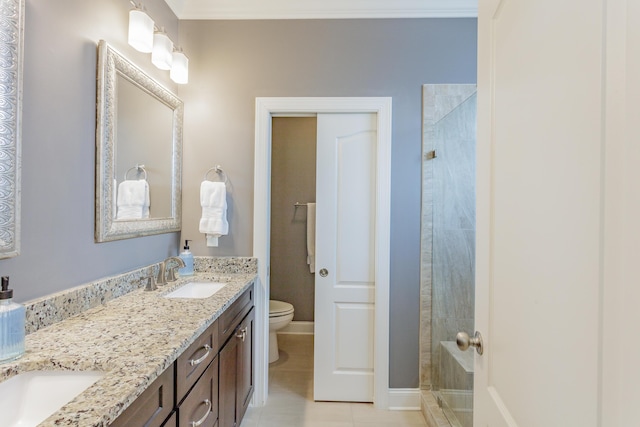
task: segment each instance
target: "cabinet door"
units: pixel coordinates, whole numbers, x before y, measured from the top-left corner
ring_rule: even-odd
[[[237,328],[236,337],[238,347],[237,354],[237,377],[236,384],[237,388],[236,393],[236,420],[238,425],[243,418],[252,396],[254,385],[253,367],[254,355],[254,335],[255,311],[253,308]]]
[[[174,365],[172,365],[162,373],[110,426],[115,427],[157,427],[161,426],[173,409],[174,403]]]
[[[219,354],[220,371],[219,380],[219,413],[220,427],[234,427],[236,419],[236,388],[238,349],[238,339],[232,337],[222,349]]]
[[[254,334],[255,312],[253,307],[249,313],[235,329],[231,337],[220,352],[220,386],[219,390],[220,408],[220,427],[235,427],[239,426],[245,413],[251,398],[254,387],[253,361],[254,357]]]
[[[218,360],[214,359],[208,366],[204,373],[195,384],[193,388],[178,408],[179,425],[186,427],[192,426],[209,427],[213,427],[217,425],[218,415]]]

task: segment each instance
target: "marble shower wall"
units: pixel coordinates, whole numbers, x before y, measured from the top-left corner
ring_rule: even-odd
[[[476,85],[424,85],[423,90],[423,155],[421,265],[421,325],[420,338],[421,360],[421,388],[439,390],[443,373],[439,370],[440,362],[441,341],[454,341],[457,331],[473,332],[474,320],[475,193],[476,89]],[[436,150],[436,159],[426,160],[426,153]]]

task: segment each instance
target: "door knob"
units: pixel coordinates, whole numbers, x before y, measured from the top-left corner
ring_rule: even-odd
[[[328,274],[328,270],[326,268],[322,268],[319,272],[320,276],[322,277],[326,277]]]
[[[474,337],[470,337],[466,332],[458,332],[456,336],[456,344],[460,350],[465,351],[470,347],[474,347],[479,355],[483,355],[483,344],[482,337],[479,331],[475,331]]]

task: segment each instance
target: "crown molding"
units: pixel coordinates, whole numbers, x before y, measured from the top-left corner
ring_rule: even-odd
[[[238,0],[231,2],[227,0],[164,0],[180,20],[247,20],[270,19],[369,19],[392,18],[448,18],[477,17],[477,0],[326,0],[322,1],[280,0],[271,0],[266,7],[263,0]]]

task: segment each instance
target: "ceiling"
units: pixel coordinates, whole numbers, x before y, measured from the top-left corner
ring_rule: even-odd
[[[214,19],[333,19],[356,18],[414,18],[437,17],[477,17],[477,0],[313,0],[165,0],[176,15],[180,20],[195,19],[201,20]]]

